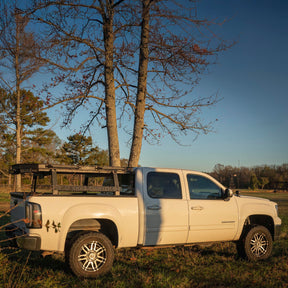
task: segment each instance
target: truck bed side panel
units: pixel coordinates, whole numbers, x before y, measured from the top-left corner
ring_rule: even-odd
[[[56,251],[64,251],[66,237],[70,227],[75,221],[83,219],[107,219],[113,222],[117,226],[119,240],[118,247],[131,247],[137,245],[138,233],[139,229],[138,224],[138,202],[136,197],[70,197],[51,197],[40,196],[36,197],[31,197],[28,201],[39,203],[42,208],[42,229],[30,229],[30,233],[36,236],[39,235],[41,238],[41,249]]]

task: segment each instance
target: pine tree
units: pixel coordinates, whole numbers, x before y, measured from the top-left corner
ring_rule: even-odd
[[[57,160],[63,164],[78,165],[92,165],[105,166],[109,164],[108,154],[107,151],[102,150],[97,147],[93,147],[92,138],[91,136],[85,136],[81,134],[75,134],[67,138],[68,142],[65,142],[62,146],[57,156]]]
[[[31,162],[36,163],[45,162],[49,163],[54,162],[54,157],[57,146],[60,144],[60,140],[52,130],[45,128],[50,121],[47,113],[42,111],[44,103],[39,98],[34,96],[32,92],[22,89],[20,95],[20,100],[21,108],[20,113],[21,123],[21,129],[19,134],[21,141],[21,162]],[[16,93],[10,93],[2,89],[0,91],[0,125],[1,129],[0,148],[2,167],[3,171],[8,171],[9,165],[17,163],[16,160],[17,141],[16,130],[16,119],[17,109],[16,107],[17,97]]]

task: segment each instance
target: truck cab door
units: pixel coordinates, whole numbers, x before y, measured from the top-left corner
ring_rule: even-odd
[[[184,182],[181,174],[156,170],[149,170],[144,173],[144,201],[145,219],[144,242],[145,246],[180,244],[186,243],[188,234],[188,205],[187,200],[183,191]]]
[[[223,189],[216,180],[209,176],[200,174],[187,172],[186,177],[189,193],[190,200],[188,200],[189,204],[189,228],[188,243],[206,242],[215,241],[229,241],[233,240],[236,234],[238,225],[238,209],[235,197],[223,200]]]

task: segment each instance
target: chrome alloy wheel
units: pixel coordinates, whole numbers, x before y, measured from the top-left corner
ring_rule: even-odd
[[[91,241],[93,242],[87,243],[82,245],[80,252],[78,256],[78,262],[82,268],[84,270],[88,272],[94,272],[99,270],[105,263],[107,259],[107,255],[105,246],[103,246],[100,242],[96,241]]]
[[[269,244],[269,242],[264,233],[260,233],[260,232],[254,234],[250,241],[250,249],[252,253],[254,256],[259,258],[265,255],[267,252]]]

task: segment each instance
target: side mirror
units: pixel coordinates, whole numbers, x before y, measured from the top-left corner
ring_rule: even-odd
[[[224,192],[224,200],[229,200],[233,195],[233,191],[232,190],[227,188]]]

